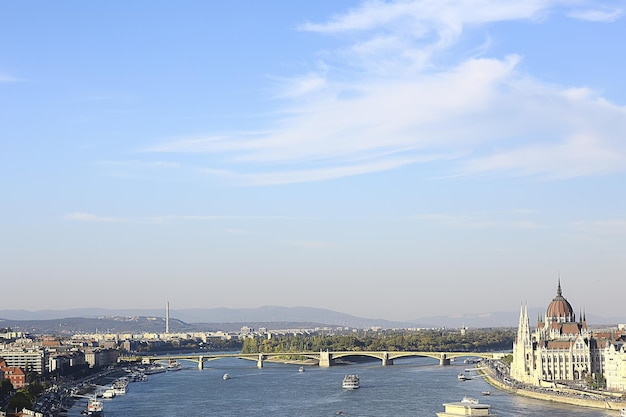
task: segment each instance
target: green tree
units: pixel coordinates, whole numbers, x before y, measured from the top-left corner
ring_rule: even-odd
[[[5,379],[0,382],[0,397],[3,397],[13,390],[13,386],[9,379]]]
[[[31,399],[29,398],[28,394],[21,390],[19,390],[11,399],[9,402],[8,407],[9,410],[16,410],[20,411],[24,408],[31,408],[33,404]]]

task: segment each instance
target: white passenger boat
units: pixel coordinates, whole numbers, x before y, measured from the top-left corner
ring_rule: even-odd
[[[143,372],[139,372],[138,371],[130,373],[128,377],[129,381],[134,382],[143,381],[147,381],[148,377]]]
[[[121,377],[123,378],[119,378],[113,382],[112,387],[115,392],[116,395],[125,395],[127,391],[127,388],[129,383],[129,379],[125,377]]]
[[[148,375],[165,372],[167,369],[164,365],[155,363],[149,367],[144,370],[144,374]]]
[[[95,398],[91,398],[88,402],[87,409],[87,415],[96,416],[102,416],[103,410],[103,403]]]
[[[168,362],[167,371],[174,371],[181,370],[182,368],[182,364],[176,360],[171,360]]]
[[[461,401],[453,403],[447,403],[443,404],[444,408],[444,412],[437,412],[437,417],[474,416],[492,417],[496,415],[490,412],[491,406],[487,404],[481,404],[477,399],[466,397],[464,397]]]
[[[108,388],[104,390],[102,394],[102,398],[109,399],[114,398],[116,394],[115,390],[112,388]]]
[[[344,377],[344,378],[342,382],[342,388],[345,389],[358,389],[360,386],[360,381],[358,376],[354,374],[349,374]]]
[[[300,366],[298,370],[300,372],[304,372],[305,370],[304,366]]]

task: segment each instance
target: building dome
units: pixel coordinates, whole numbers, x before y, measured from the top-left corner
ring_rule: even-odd
[[[562,318],[574,320],[574,313],[572,307],[568,301],[562,296],[561,286],[559,281],[557,292],[557,296],[552,300],[547,309],[546,316],[548,318]]]

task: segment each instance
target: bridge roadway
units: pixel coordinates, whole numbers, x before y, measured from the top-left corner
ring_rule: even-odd
[[[219,354],[203,353],[168,355],[150,356],[141,357],[142,363],[146,364],[163,361],[178,360],[192,361],[197,362],[199,370],[204,368],[204,362],[227,358],[237,358],[255,361],[257,362],[257,367],[262,368],[264,361],[287,356],[296,356],[316,360],[320,367],[331,367],[336,359],[359,356],[364,357],[371,357],[381,360],[382,366],[392,365],[395,359],[410,357],[430,357],[438,360],[441,366],[449,365],[451,360],[460,357],[478,357],[488,359],[496,359],[504,357],[504,353],[468,352],[437,352],[415,351],[322,351],[318,352],[310,351],[303,351],[300,352],[248,353],[250,354],[238,353],[227,353]]]

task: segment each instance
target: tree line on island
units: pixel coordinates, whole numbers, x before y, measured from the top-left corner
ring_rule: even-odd
[[[464,332],[457,331],[437,330],[398,331],[358,332],[347,334],[315,335],[271,335],[271,337],[250,337],[243,340],[242,353],[269,353],[315,351],[325,350],[332,351],[449,351],[476,352],[511,350],[516,331],[512,329],[478,329]]]

